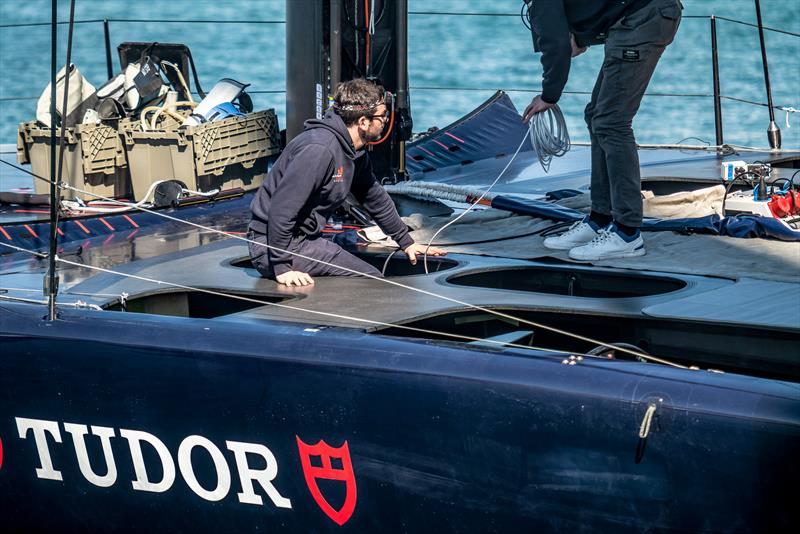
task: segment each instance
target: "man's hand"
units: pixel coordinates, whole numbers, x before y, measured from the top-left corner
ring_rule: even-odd
[[[555,104],[548,103],[541,99],[541,95],[537,95],[526,108],[523,115],[523,122],[527,123],[535,114],[546,110],[551,108],[555,106]]]
[[[571,52],[571,57],[575,57],[582,54],[587,51],[587,47],[579,47],[575,40],[574,34],[570,34]]]
[[[305,286],[314,284],[314,280],[307,273],[298,271],[289,271],[276,276],[276,281],[280,284],[288,286]]]
[[[417,261],[417,255],[424,255],[427,248],[427,256],[442,256],[446,255],[446,251],[442,249],[416,243],[413,243],[407,247],[404,251],[412,265],[416,265]]]

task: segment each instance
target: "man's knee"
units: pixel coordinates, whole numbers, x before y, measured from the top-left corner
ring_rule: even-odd
[[[590,131],[596,136],[601,139],[629,139],[633,138],[632,121],[610,115],[602,115],[598,116],[592,116],[590,124]]]

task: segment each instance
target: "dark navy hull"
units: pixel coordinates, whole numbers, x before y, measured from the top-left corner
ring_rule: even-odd
[[[0,315],[0,439],[2,443],[0,490],[3,522],[20,529],[93,531],[97,530],[264,531],[458,531],[462,532],[609,531],[787,531],[798,520],[796,483],[800,474],[795,454],[800,448],[800,391],[797,384],[739,376],[687,371],[631,362],[588,359],[566,366],[558,354],[472,349],[452,345],[370,335],[352,329],[316,328],[280,322],[239,323],[112,312],[63,311],[58,322],[41,321],[42,307],[4,303]],[[161,492],[133,489],[136,472],[128,439],[122,437],[122,430],[148,432],[165,445],[176,471],[174,482]],[[317,489],[334,512],[352,504],[350,516],[325,514],[304,474],[299,440],[311,446],[322,440],[335,449],[347,442],[354,483],[317,479]],[[114,429],[110,442],[117,474],[106,488],[88,481],[81,471],[69,423]],[[253,482],[262,504],[241,503],[236,494],[244,491],[237,461],[227,442],[258,444],[271,451],[277,471],[270,480],[277,498]],[[44,432],[53,466],[63,480],[38,477],[42,461],[33,430],[21,431],[29,419],[57,426],[61,442]],[[85,439],[91,470],[100,478],[108,472],[98,436],[90,434]],[[142,457],[151,483],[161,480],[165,468],[154,449],[145,443]],[[641,423],[650,404],[657,406],[647,439],[639,439]],[[188,448],[189,467],[179,465],[189,436],[203,436],[205,445]],[[248,467],[263,470],[268,457],[250,454]],[[332,468],[347,472],[347,458],[333,460]],[[225,461],[214,467],[214,447]]]

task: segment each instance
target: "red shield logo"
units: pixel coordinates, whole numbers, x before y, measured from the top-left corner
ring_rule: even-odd
[[[357,495],[355,479],[347,441],[339,448],[333,448],[321,440],[315,445],[307,445],[296,435],[297,443],[304,475],[306,483],[315,501],[325,514],[340,526],[347,522],[353,514],[356,505]],[[339,510],[335,510],[328,502],[322,494],[317,483],[317,479],[340,481],[344,483],[346,492],[344,502]],[[321,467],[311,465],[311,456],[318,456],[321,460]],[[340,461],[341,467],[333,467],[332,463],[333,459]]]

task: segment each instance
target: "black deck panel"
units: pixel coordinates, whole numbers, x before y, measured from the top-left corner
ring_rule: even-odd
[[[344,277],[319,277],[312,288],[286,288],[270,280],[261,278],[255,270],[231,266],[231,262],[247,257],[246,247],[234,242],[226,241],[118,267],[121,272],[188,286],[237,292],[253,292],[297,297],[289,304],[298,310],[266,306],[238,314],[235,318],[284,320],[325,325],[372,329],[376,327],[354,321],[300,311],[304,310],[369,319],[385,323],[401,324],[424,317],[469,307],[433,296],[371,279]],[[436,274],[399,277],[392,280],[414,288],[480,306],[595,314],[639,316],[643,307],[664,303],[685,296],[701,293],[729,285],[732,281],[683,275],[666,275],[688,282],[685,288],[667,294],[630,298],[593,298],[469,287],[450,284],[447,280],[454,275],[500,267],[532,266],[538,263],[521,260],[461,255],[450,255],[450,259],[460,262],[457,267]],[[157,284],[101,273],[69,289],[87,294],[115,295],[124,292],[134,295],[159,289]]]

